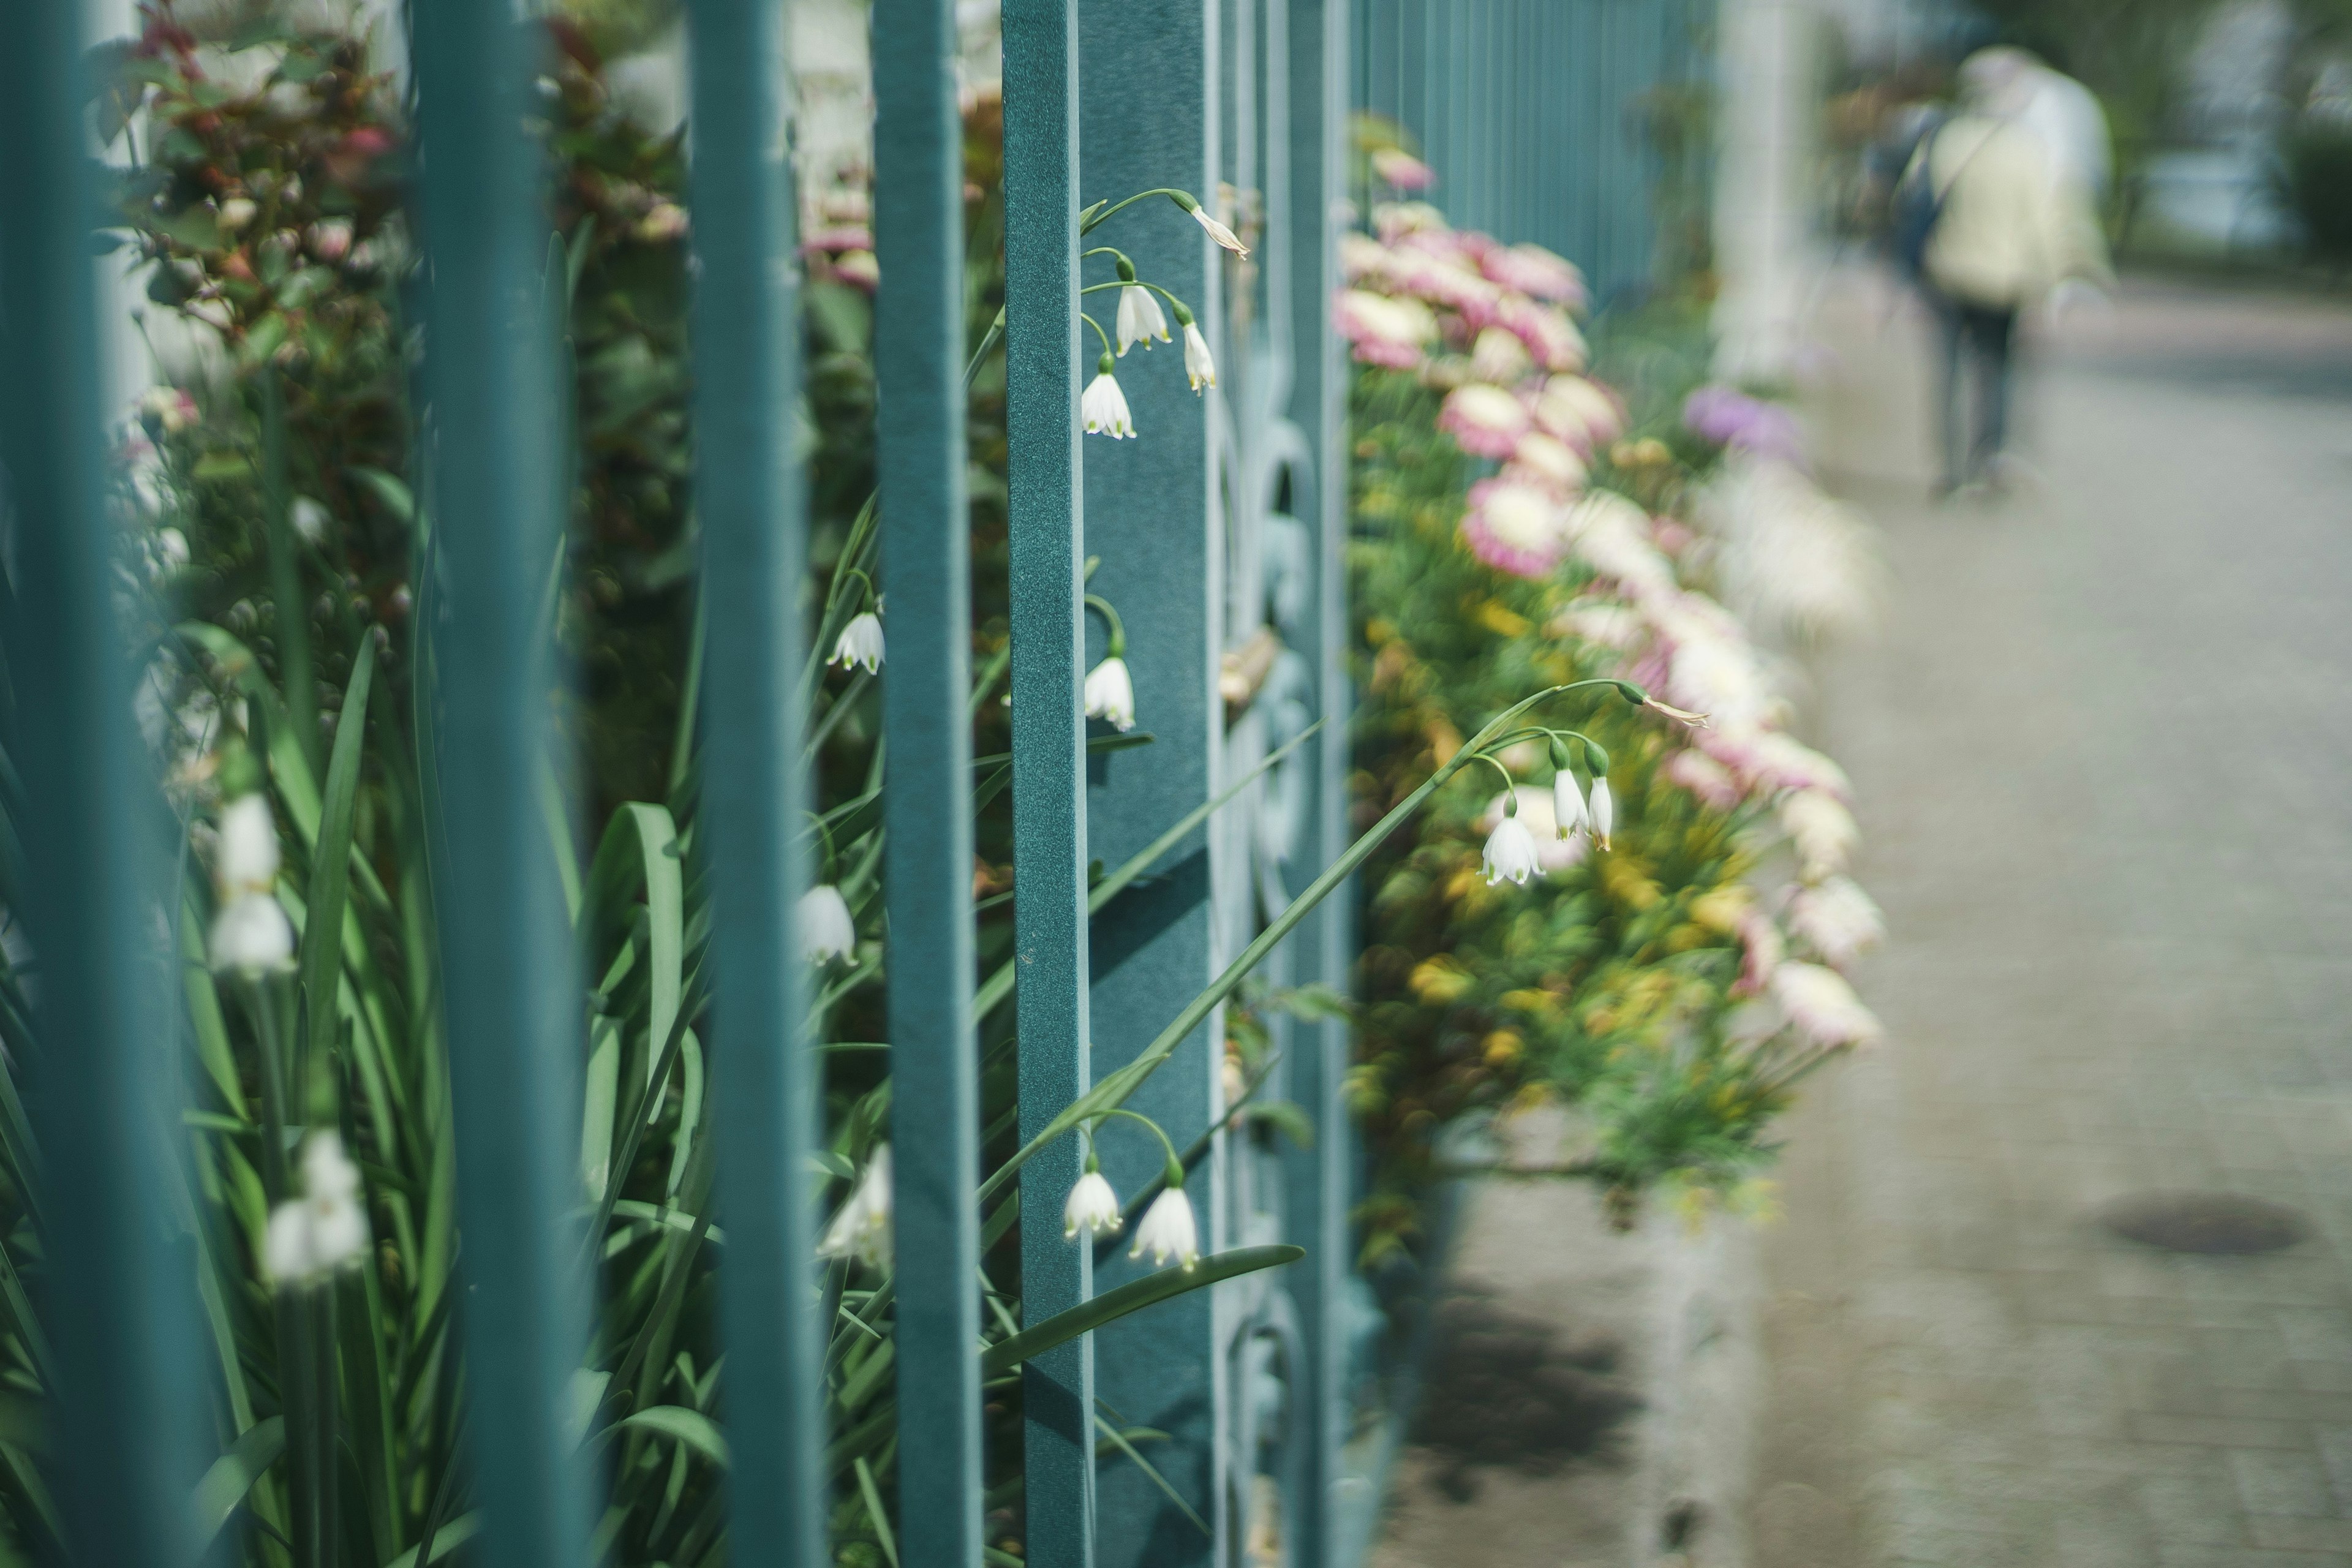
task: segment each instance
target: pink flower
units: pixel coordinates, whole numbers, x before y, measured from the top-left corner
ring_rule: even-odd
[[[1810,1044],[1827,1049],[1875,1042],[1884,1033],[1879,1021],[1860,1000],[1849,984],[1832,970],[1816,964],[1791,962],[1780,963],[1771,978],[1771,989],[1793,1029]]]
[[[1885,938],[1884,917],[1875,903],[1856,883],[1843,876],[1832,876],[1817,885],[1800,888],[1790,899],[1786,914],[1790,930],[1830,964],[1843,967]]]
[[[1583,277],[1574,265],[1542,246],[1522,244],[1506,247],[1496,247],[1482,257],[1482,268],[1489,279],[1501,286],[1538,299],[1581,308],[1587,297]]]
[[[1450,237],[1451,231],[1442,213],[1435,207],[1425,203],[1411,202],[1380,204],[1373,208],[1373,227],[1382,242],[1392,245],[1406,235],[1425,232]]]
[[[1609,390],[1582,376],[1564,374],[1551,376],[1537,403],[1534,416],[1539,427],[1587,452],[1615,439],[1624,429],[1624,413]]]
[[[1436,323],[1427,308],[1417,300],[1394,299],[1360,289],[1343,290],[1334,300],[1334,326],[1353,346],[1354,357],[1361,363],[1401,369],[1411,369],[1421,363],[1424,345],[1436,337]]]
[[[875,247],[871,230],[862,226],[839,225],[815,229],[803,237],[801,247],[803,255],[817,252],[835,254],[857,250],[870,251]]]
[[[1461,530],[1474,555],[1496,569],[1530,579],[1547,577],[1562,560],[1566,545],[1560,508],[1539,489],[1491,478],[1473,485]]]
[[[1532,368],[1531,355],[1517,336],[1503,327],[1487,327],[1478,333],[1472,347],[1471,374],[1480,380],[1499,385],[1512,385],[1525,377]]]
[[[1501,459],[1512,458],[1528,426],[1528,415],[1517,397],[1499,387],[1473,381],[1449,394],[1437,418],[1439,426],[1452,435],[1464,451],[1473,456]]]
[[[1430,189],[1437,184],[1436,173],[1425,163],[1397,148],[1382,148],[1371,153],[1370,162],[1373,172],[1390,185],[1401,191],[1417,192]]]
[[[1785,957],[1785,943],[1779,927],[1770,917],[1751,907],[1739,915],[1735,931],[1742,946],[1742,962],[1740,974],[1733,988],[1737,994],[1759,995],[1771,984]]]
[[[1587,360],[1587,347],[1582,337],[1562,310],[1516,297],[1505,297],[1497,309],[1497,321],[1522,342],[1539,366],[1550,372],[1581,371]]]
[[[1588,476],[1585,463],[1570,446],[1541,431],[1530,431],[1521,437],[1512,455],[1512,464],[1523,479],[1549,485],[1565,495],[1582,489]]]
[[[1714,810],[1729,811],[1738,804],[1742,794],[1738,781],[1727,768],[1705,753],[1692,748],[1676,751],[1664,767],[1666,778]]]

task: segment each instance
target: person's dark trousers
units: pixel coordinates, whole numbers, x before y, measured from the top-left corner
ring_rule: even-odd
[[[2011,387],[2014,343],[2019,312],[2015,307],[1987,307],[1945,297],[1934,300],[1943,330],[1944,357],[1940,403],[1944,444],[1944,489],[1950,489],[1982,477],[2005,445]],[[1972,422],[1965,419],[1962,392],[1963,368],[1972,368],[1976,384]]]

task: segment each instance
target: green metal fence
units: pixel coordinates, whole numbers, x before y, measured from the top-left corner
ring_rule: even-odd
[[[1639,94],[1687,67],[1688,15],[1677,0],[1006,0],[1003,20],[1020,1138],[1136,1057],[1345,844],[1344,362],[1328,321],[1347,215],[1352,107],[1393,116],[1430,149],[1443,200],[1463,224],[1538,240],[1623,283],[1648,266],[1646,153],[1630,126]],[[0,321],[4,321],[9,754],[22,763],[24,913],[38,953],[59,1507],[82,1562],[184,1568],[201,1403],[188,1272],[161,1166],[176,1121],[170,975],[154,942],[161,872],[169,857],[129,716],[134,671],[116,620],[89,236],[100,177],[85,145],[82,16],[69,0],[24,0],[0,14]],[[424,382],[433,409],[432,510],[446,611],[440,785],[442,977],[459,1148],[473,1490],[485,1500],[476,1560],[502,1565],[591,1561],[591,1484],[573,1410],[587,1279],[578,1267],[565,1112],[580,1095],[579,994],[562,892],[543,854],[542,774],[551,745],[534,620],[561,523],[541,154],[525,132],[539,34],[481,0],[413,0],[421,157],[415,214],[425,240]],[[740,1565],[825,1560],[823,1306],[809,1265],[817,1113],[795,934],[803,862],[803,484],[793,446],[800,311],[785,63],[786,9],[756,0],[691,0],[697,489],[708,639],[705,776],[714,914],[710,929],[732,1521],[727,1559]],[[882,552],[891,595],[887,840],[898,1255],[898,1556],[910,1568],[978,1564],[982,1542],[962,191],[950,0],[873,0]],[[1269,1092],[1305,1108],[1311,1146],[1225,1127],[1222,1015],[1213,1012],[1133,1101],[1195,1155],[1209,1249],[1295,1241],[1302,1263],[1189,1294],[1029,1360],[1024,1369],[1026,1560],[1044,1568],[1263,1561],[1342,1563],[1362,1548],[1379,1479],[1349,1448],[1382,1414],[1353,1385],[1363,1331],[1351,1296],[1349,1213],[1357,1175],[1339,1097],[1349,1040],[1339,1024],[1275,1020],[1279,1054]],[[1204,404],[1170,375],[1130,387],[1150,440],[1082,444],[1079,216],[1083,203],[1161,186],[1201,192],[1253,241],[1244,261],[1185,225],[1152,230],[1129,248],[1139,268],[1196,304],[1223,378]],[[1088,755],[1082,673],[1101,651],[1084,609],[1087,563],[1124,607],[1138,700],[1159,742]],[[1118,864],[1306,733],[1325,727],[1089,923],[1090,863]],[[1024,1230],[1021,1294],[1038,1322],[1140,1270]],[[1344,899],[1323,905],[1268,960],[1281,984],[1343,983],[1352,952]],[[1167,1433],[1155,1477],[1097,1463],[1096,1410]],[[1075,1139],[1048,1147],[1021,1171],[1029,1212],[1055,1214],[1079,1169]],[[1159,1173],[1125,1144],[1104,1150],[1122,1192]]]

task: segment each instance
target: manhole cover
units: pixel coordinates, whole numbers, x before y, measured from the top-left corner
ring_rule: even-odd
[[[2127,1238],[2172,1251],[2213,1255],[2241,1255],[2264,1253],[2291,1247],[2309,1235],[2309,1225],[2296,1211],[2267,1201],[2238,1194],[2208,1193],[2157,1193],[2125,1199],[2109,1206],[2101,1217],[2107,1228]]]

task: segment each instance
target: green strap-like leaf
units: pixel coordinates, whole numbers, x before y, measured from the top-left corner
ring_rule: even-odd
[[[730,1463],[730,1449],[722,1430],[706,1415],[685,1406],[665,1405],[652,1406],[624,1417],[617,1426],[650,1431],[680,1441],[722,1468]]]
[[[1305,1257],[1304,1247],[1286,1244],[1236,1249],[1202,1259],[1192,1268],[1170,1268],[1124,1285],[1057,1314],[984,1351],[980,1367],[983,1379],[994,1377],[1032,1358],[1113,1321],[1168,1299],[1256,1270],[1287,1264]]]
[[[335,1042],[338,1013],[336,1003],[356,796],[375,657],[375,638],[363,634],[337,725],[313,855],[299,959],[302,987],[308,1003],[308,1059],[321,1064]]]
[[[190,1561],[201,1559],[259,1478],[278,1458],[285,1444],[285,1424],[282,1416],[270,1416],[251,1426],[209,1468],[195,1487],[192,1500],[194,1550]]]

